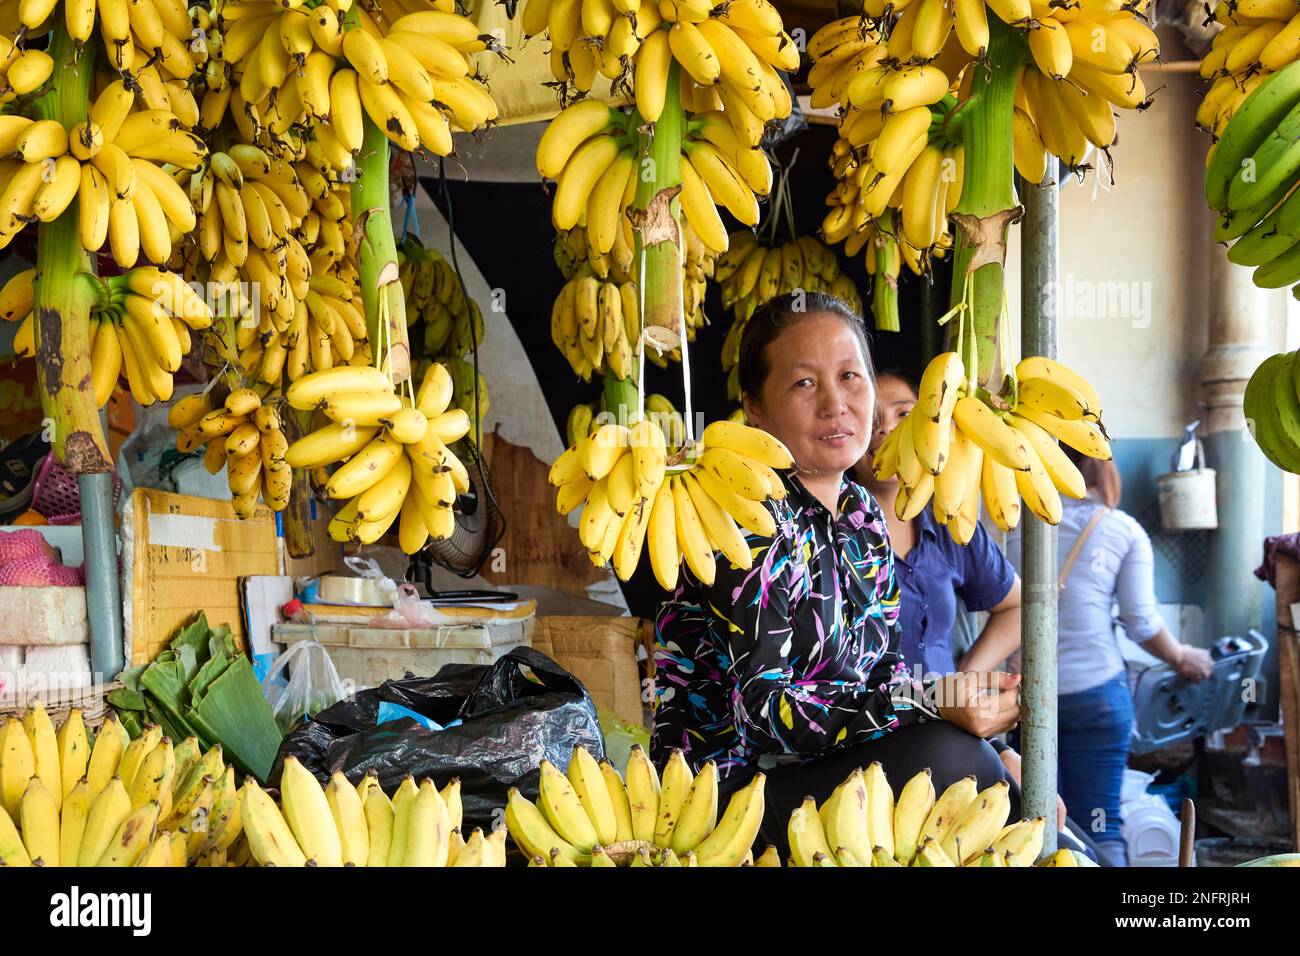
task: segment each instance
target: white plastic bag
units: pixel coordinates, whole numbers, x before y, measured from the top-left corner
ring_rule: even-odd
[[[325,646],[313,639],[295,643],[275,660],[262,684],[263,690],[270,704],[278,726],[286,734],[301,718],[312,716],[342,699],[347,692]],[[281,672],[289,667],[293,663],[287,681],[280,677]]]

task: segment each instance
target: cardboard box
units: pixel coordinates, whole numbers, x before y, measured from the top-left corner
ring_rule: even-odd
[[[646,646],[651,669],[653,665],[653,627],[641,618],[629,617],[542,616],[537,618],[531,646],[554,660],[581,680],[599,709],[613,710],[623,722],[635,725],[644,725],[642,678],[637,651],[638,646]]]
[[[212,626],[227,624],[242,642],[244,627],[238,579],[246,576],[279,574],[279,562],[274,517],[262,503],[246,521],[235,516],[231,502],[172,494],[154,489],[137,488],[132,492],[124,514],[124,614],[126,658],[132,666],[150,661],[169,643],[179,626],[201,609]]]

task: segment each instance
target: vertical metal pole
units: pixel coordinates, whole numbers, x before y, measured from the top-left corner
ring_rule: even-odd
[[[934,306],[936,287],[932,276],[920,277],[919,288],[919,318],[921,325],[921,368],[925,367],[942,349],[944,330],[937,324]]]
[[[1022,691],[1022,778],[1024,815],[1030,818],[1042,816],[1048,820],[1043,847],[1044,855],[1056,850],[1057,738],[1057,529],[1025,512],[1022,545],[1023,594],[1022,613],[1023,682]],[[1058,281],[1058,211],[1057,160],[1050,158],[1043,184],[1025,186],[1023,198],[1025,213],[1021,228],[1022,248],[1022,354],[1056,357],[1058,332],[1055,289]]]
[[[124,661],[123,630],[113,498],[112,473],[79,475],[79,483],[87,604],[90,628],[90,655],[92,676],[98,681],[110,681],[122,670]]]

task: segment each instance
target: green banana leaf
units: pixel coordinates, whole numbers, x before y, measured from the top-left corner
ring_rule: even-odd
[[[267,780],[282,738],[270,707],[247,658],[242,656],[230,662],[224,672],[211,683],[206,692],[185,714],[203,736],[214,741],[220,741],[227,759],[242,773],[251,774],[264,784]]]
[[[152,663],[122,671],[118,676],[125,686],[109,696],[132,737],[138,737],[148,723],[155,723],[175,742],[195,735],[204,750],[220,742],[229,761],[243,774],[251,774],[265,783],[282,737],[249,660],[240,650],[233,632],[226,626],[210,628],[202,611],[178,631],[170,644]]]

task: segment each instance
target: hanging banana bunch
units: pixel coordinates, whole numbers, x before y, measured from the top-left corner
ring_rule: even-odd
[[[493,99],[474,77],[473,54],[500,48],[493,37],[479,35],[473,21],[456,13],[450,0],[379,5],[368,8],[340,0],[313,6],[283,5],[256,0],[223,3],[216,18],[222,33],[217,66],[206,73],[208,92],[204,102],[205,125],[213,129],[228,110],[246,142],[301,157],[310,142],[329,167],[340,172],[350,168],[362,141],[362,117],[367,115],[392,143],[405,150],[426,149],[440,157],[452,152],[454,130],[474,131],[493,121],[498,113]]]
[[[880,446],[873,459],[873,471],[880,480],[897,474],[900,484],[895,511],[900,520],[912,520],[933,500],[934,516],[960,545],[969,543],[978,522],[981,496],[993,522],[1004,531],[1012,531],[1019,522],[1022,498],[1029,511],[1048,524],[1059,524],[1062,515],[1061,494],[1081,500],[1087,492],[1081,473],[1058,446],[1057,440],[1092,458],[1109,459],[1112,455],[1101,419],[1100,400],[1094,388],[1080,375],[1054,360],[1035,356],[1021,360],[1008,378],[1008,394],[992,395],[969,380],[959,352],[946,352],[933,359],[922,376],[917,405]]]
[[[548,480],[558,488],[557,509],[563,516],[582,506],[578,535],[593,564],[603,567],[611,564],[619,579],[629,580],[646,549],[655,577],[667,591],[675,590],[682,560],[701,583],[711,584],[716,572],[714,552],[719,550],[736,567],[749,568],[752,558],[742,530],[770,537],[775,531],[775,520],[762,503],[769,498],[784,498],[786,491],[778,472],[794,465],[786,447],[766,432],[725,421],[709,424],[699,441],[674,450],[670,456],[662,427],[648,416],[627,426],[613,422],[601,424],[568,448],[552,466]]]
[[[632,276],[630,253],[626,261],[615,256],[598,254],[587,244],[588,234],[580,228],[558,235],[554,246],[555,260],[568,280],[552,305],[552,340],[582,380],[590,381],[592,374],[612,374],[622,380],[632,376],[634,356],[641,332],[637,317],[640,313],[639,290]],[[714,256],[687,225],[682,231],[684,240],[683,310],[686,321],[687,341],[694,341],[696,331],[708,323],[703,307],[708,275],[712,274]],[[681,349],[647,351],[646,357],[663,368],[671,361],[681,362]]]
[[[1237,0],[1213,3],[1213,20],[1223,27],[1215,34],[1210,48],[1202,59],[1199,72],[1201,77],[1212,82],[1204,94],[1196,114],[1196,123],[1220,140],[1228,123],[1251,94],[1273,74],[1300,59],[1300,6],[1287,0]]]
[[[58,217],[78,198],[81,246],[93,253],[108,245],[114,260],[124,269],[134,266],[142,253],[152,262],[163,265],[170,259],[174,242],[195,227],[195,214],[188,198],[170,170],[195,168],[201,164],[207,151],[202,141],[190,132],[164,95],[160,105],[152,105],[128,89],[121,80],[113,80],[90,106],[89,118],[70,129],[57,119],[32,119],[19,115],[0,116],[0,154],[14,157],[0,161],[0,249],[7,245],[28,222],[50,223]]]
[[[949,217],[955,217],[953,302],[967,298],[966,272],[973,262],[979,274],[968,297],[982,343],[972,375],[981,382],[992,373],[992,344],[1002,308],[1005,235],[1016,208],[1014,170],[1035,184],[1043,179],[1049,155],[1082,173],[1090,149],[1107,150],[1115,140],[1115,108],[1144,108],[1147,95],[1137,67],[1159,55],[1154,33],[1142,18],[1147,1],[1087,0],[1070,6],[1026,0],[918,0],[897,4],[867,0],[863,16],[842,18],[827,25],[809,41],[813,106],[839,106],[842,145],[833,160],[837,182],[822,233],[830,244],[868,230],[892,208],[899,214],[874,234],[901,236],[898,254],[924,265],[943,246]],[[891,273],[898,258],[877,247],[876,268]]]
[[[757,308],[777,295],[798,291],[831,293],[861,314],[862,302],[853,281],[840,273],[838,261],[833,251],[811,236],[797,237],[790,188],[791,165],[782,170],[776,198],[769,208],[769,218],[764,239],[747,230],[736,231],[728,239],[728,247],[715,264],[714,275],[719,284],[723,307],[733,309],[734,319],[722,346],[722,366],[727,375],[728,397],[739,399],[738,367],[740,344],[745,325]],[[783,244],[776,241],[776,233],[783,218],[791,239]]]
[[[277,404],[264,402],[257,392],[247,387],[230,390],[221,406],[214,406],[207,392],[192,395],[178,401],[169,412],[169,424],[178,430],[177,450],[185,454],[205,445],[204,466],[214,475],[225,468],[236,515],[242,519],[252,517],[260,495],[271,511],[283,511],[288,505],[292,480],[292,468],[286,460],[289,443],[284,433]]]
[[[471,489],[466,468],[448,446],[466,436],[471,428],[470,416],[462,409],[448,409],[455,388],[449,369],[435,362],[425,375],[417,393],[399,395],[387,373],[371,366],[335,368],[307,375],[287,388],[285,398],[294,409],[319,411],[330,422],[291,444],[284,456],[290,467],[315,469],[339,464],[324,486],[329,497],[345,502],[328,526],[333,540],[374,543],[397,522],[399,546],[408,554],[414,554],[431,539],[447,539],[455,530],[455,498]]]

